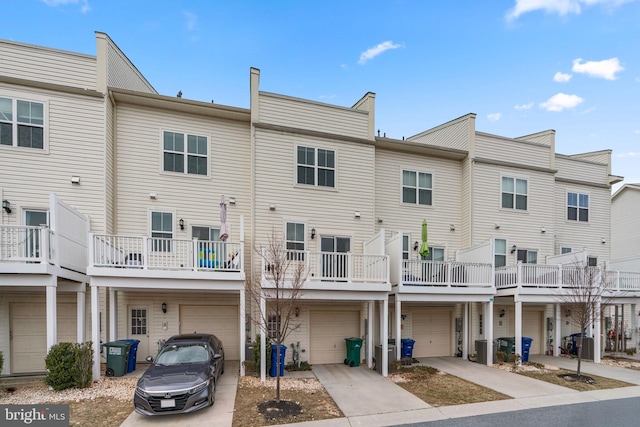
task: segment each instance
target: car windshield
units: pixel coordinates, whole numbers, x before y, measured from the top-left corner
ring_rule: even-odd
[[[163,365],[172,365],[190,363],[202,363],[208,361],[208,350],[206,344],[172,344],[163,348],[156,358],[156,363]]]

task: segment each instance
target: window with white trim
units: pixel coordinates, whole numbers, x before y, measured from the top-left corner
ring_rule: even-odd
[[[220,241],[220,228],[208,227],[196,226],[192,226],[192,237],[198,240],[207,241]]]
[[[420,256],[422,260],[435,261],[444,261],[444,259],[445,249],[441,247],[433,247],[429,246],[429,254],[425,257]]]
[[[589,222],[589,195],[571,192],[567,192],[567,220],[571,221],[584,222]]]
[[[151,213],[151,236],[153,238],[152,250],[159,252],[171,252],[171,240],[173,237],[173,214],[170,212],[159,212],[155,211]]]
[[[517,260],[520,262],[528,264],[537,264],[537,251],[533,250],[519,249],[517,251]]]
[[[506,266],[507,252],[507,243],[505,239],[495,239],[495,255],[494,253],[495,266],[496,268]]]
[[[588,256],[587,259],[587,265],[590,267],[597,267],[597,257],[593,256]]]
[[[403,235],[403,239],[402,246],[403,244],[402,251],[402,259],[405,260],[409,260],[410,258],[410,252],[409,235]]]
[[[335,187],[335,151],[331,150],[309,147],[297,146],[297,184],[303,184],[324,187]]]
[[[561,254],[567,254],[572,252],[572,248],[570,247],[562,247],[560,248],[561,250]]]
[[[44,103],[3,97],[0,97],[0,145],[44,149],[44,144],[45,122]]]
[[[290,222],[286,224],[286,240],[285,238],[286,249],[290,250],[299,251],[305,251],[305,225],[302,223],[294,223]]]
[[[526,179],[522,179],[503,176],[501,180],[501,208],[521,210],[527,210],[528,198],[528,182]]]
[[[432,205],[432,195],[433,179],[432,174],[422,172],[403,170],[402,173],[402,203],[425,205]]]
[[[208,137],[168,131],[163,131],[163,170],[169,172],[184,173],[198,175],[207,175],[209,159],[208,152]]]

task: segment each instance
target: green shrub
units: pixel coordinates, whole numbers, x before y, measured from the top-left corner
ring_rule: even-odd
[[[73,343],[63,342],[52,346],[45,359],[45,363],[47,370],[47,374],[44,382],[55,390],[62,390],[73,387],[84,388],[88,387],[92,381],[92,375],[93,353],[92,344],[90,341],[85,343]]]
[[[501,364],[505,361],[506,356],[506,352],[502,351],[498,351],[497,353],[496,351],[496,361]]]
[[[255,372],[260,372],[261,360],[261,334],[256,334],[255,344],[253,348],[253,363]],[[270,365],[271,361],[271,355],[272,351],[270,339],[267,338],[266,347],[266,362],[267,370]]]
[[[288,371],[308,371],[312,369],[311,365],[307,362],[305,361],[301,361],[299,367],[297,363],[293,363],[293,362],[286,365],[285,368]]]

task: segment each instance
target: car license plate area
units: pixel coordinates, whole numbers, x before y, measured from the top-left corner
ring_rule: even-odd
[[[175,399],[164,399],[160,401],[160,404],[161,408],[173,408],[176,406],[175,403]]]

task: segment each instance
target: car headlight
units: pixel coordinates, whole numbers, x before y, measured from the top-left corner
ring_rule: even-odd
[[[208,387],[210,383],[210,380],[208,380],[196,386],[189,390],[189,394],[196,394],[202,391]]]
[[[135,393],[144,398],[148,398],[149,396],[150,395],[141,388],[139,387],[136,387]]]

